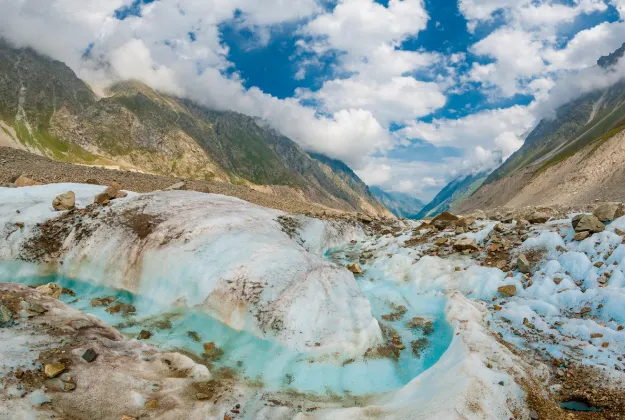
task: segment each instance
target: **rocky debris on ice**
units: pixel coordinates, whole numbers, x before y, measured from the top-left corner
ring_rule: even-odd
[[[52,205],[55,210],[60,211],[64,211],[71,210],[75,208],[75,193],[71,191],[59,195],[53,200]]]
[[[459,251],[464,251],[466,250],[471,251],[475,251],[479,250],[476,239],[474,238],[463,238],[456,240],[453,245],[453,248]]]
[[[1,192],[8,199],[0,209],[0,226],[16,221],[15,209],[21,209],[20,219],[27,223],[22,235],[12,234],[6,246],[0,248],[0,259],[24,259],[54,263],[59,273],[87,279],[97,284],[128,290],[153,300],[156,307],[169,307],[182,304],[205,312],[235,329],[247,331],[259,337],[271,337],[289,348],[324,352],[333,349],[342,353],[362,354],[382,340],[380,327],[371,313],[371,307],[349,271],[326,260],[322,255],[334,243],[342,243],[344,233],[357,231],[350,220],[327,221],[298,217],[299,230],[290,236],[281,229],[278,219],[285,213],[260,207],[235,198],[188,191],[162,191],[143,195],[131,194],[126,200],[114,200],[105,208],[88,204],[102,189],[98,186],[75,184],[52,184],[28,189],[6,189]],[[48,207],[50,198],[69,188],[75,192],[77,206],[85,209],[59,216]],[[110,313],[134,313],[120,303],[105,309]],[[119,185],[107,188],[107,197],[117,196]]]
[[[180,353],[162,351],[144,342],[128,341],[117,331],[91,316],[82,313],[29,287],[11,283],[0,283],[0,301],[16,307],[37,303],[50,309],[43,314],[33,317],[21,317],[10,327],[0,328],[0,384],[0,418],[12,419],[31,418],[63,418],[72,415],[95,420],[118,419],[128,416],[135,418],[154,418],[152,401],[158,401],[158,418],[204,419],[213,417],[215,412],[223,413],[230,409],[233,401],[246,400],[254,393],[253,388],[235,384],[232,378],[213,378],[207,367]],[[195,390],[203,390],[207,395],[202,404],[198,404]]]

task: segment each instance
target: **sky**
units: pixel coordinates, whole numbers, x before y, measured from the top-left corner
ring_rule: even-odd
[[[614,82],[625,70],[607,77],[596,69],[596,59],[617,49],[625,40],[625,0],[106,0],[0,0],[0,35],[18,46],[29,46],[67,64],[99,93],[116,80],[137,79],[169,94],[187,97],[214,109],[232,110],[263,119],[307,150],[345,161],[368,184],[411,195],[427,201],[455,177],[494,169],[523,144],[524,138],[540,120],[553,114],[559,105],[586,91]]]

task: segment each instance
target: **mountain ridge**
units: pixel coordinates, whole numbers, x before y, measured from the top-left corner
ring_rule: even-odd
[[[253,118],[236,112],[211,110],[188,99],[174,97],[157,91],[137,81],[123,81],[108,87],[105,97],[100,98],[66,65],[27,48],[17,49],[0,40],[0,91],[1,142],[61,161],[84,164],[111,166],[168,176],[224,182],[271,190],[276,186],[291,188],[306,200],[344,211],[386,216],[391,213],[370,194],[366,185],[351,170],[334,172],[340,165],[331,166],[312,157],[296,143],[272,129],[262,126]]]

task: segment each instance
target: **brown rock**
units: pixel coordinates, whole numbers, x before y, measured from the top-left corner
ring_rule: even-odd
[[[355,264],[351,264],[347,265],[347,269],[356,275],[360,275],[364,274],[364,272],[358,263],[353,263]]]
[[[156,409],[159,407],[158,400],[154,399],[155,400],[150,400],[146,402],[145,401],[144,407],[150,409]]]
[[[525,255],[521,254],[517,259],[516,263],[518,268],[521,273],[525,273],[526,274],[531,272],[531,265],[529,261]]]
[[[582,232],[587,231],[593,233],[603,232],[605,230],[605,226],[596,216],[592,215],[581,215],[581,217],[577,216],[574,218],[573,225],[576,232]],[[575,222],[576,218],[578,220]]]
[[[150,338],[151,338],[152,334],[150,331],[146,330],[141,330],[138,336],[138,339],[141,340],[146,340]]]
[[[62,291],[62,287],[61,287],[55,283],[50,283],[36,287],[36,291],[37,290],[43,295],[51,297],[55,299],[58,299],[61,295]]]
[[[517,293],[517,289],[515,285],[505,285],[498,288],[498,291],[502,296],[507,297],[511,297],[516,295]]]
[[[590,335],[591,340],[592,339],[601,338],[603,337],[603,334],[599,333],[594,333]]]
[[[42,183],[31,179],[25,176],[26,175],[21,175],[15,182],[15,186],[18,187],[22,187],[35,186],[42,185]]]
[[[537,211],[530,215],[527,219],[530,224],[536,224],[545,223],[550,219],[549,215],[543,212]]]
[[[453,248],[459,251],[476,251],[479,249],[476,242],[475,238],[463,238],[456,240],[456,241],[453,246]]]
[[[50,378],[54,378],[58,376],[65,371],[66,368],[64,364],[60,363],[55,363],[51,364],[46,364],[44,368],[44,372],[47,377]]]
[[[54,209],[57,211],[64,211],[71,210],[75,208],[75,193],[71,191],[59,195],[54,199],[52,204]]]
[[[608,222],[625,215],[623,204],[619,203],[615,203],[602,203],[594,210],[593,214],[599,221],[604,222]]]
[[[591,235],[590,232],[586,231],[582,232],[578,232],[574,234],[573,240],[578,241],[582,241],[587,238]]]

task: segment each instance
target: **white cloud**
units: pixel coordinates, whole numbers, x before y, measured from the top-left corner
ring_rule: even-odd
[[[360,76],[356,76],[348,79],[338,79],[330,81],[324,83],[321,89],[315,92],[305,91],[300,91],[299,96],[306,99],[312,98],[321,102],[325,110],[332,112],[342,109],[356,108],[368,110],[376,115],[382,121],[388,124],[393,121],[403,121],[422,117],[445,105],[446,99],[437,84],[418,81],[411,77],[393,77],[383,83]]]

